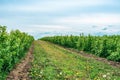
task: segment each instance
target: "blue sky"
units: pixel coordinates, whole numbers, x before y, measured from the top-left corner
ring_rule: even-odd
[[[18,29],[22,31],[26,32],[33,35],[37,38],[37,37],[41,37],[49,35],[53,35],[70,34],[76,34],[83,33],[88,34],[88,33],[96,35],[101,34],[119,34],[120,32],[120,0],[0,0],[0,25],[6,25],[9,31],[13,29]]]

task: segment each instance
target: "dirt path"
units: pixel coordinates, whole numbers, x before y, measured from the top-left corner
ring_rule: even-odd
[[[102,62],[110,65],[113,66],[120,68],[120,62],[116,62],[108,60],[104,58],[98,57],[92,54],[86,53],[83,51],[79,51],[74,49],[68,48],[64,48],[70,51],[71,52],[77,52],[77,53],[82,55],[83,56],[87,58],[92,58],[98,61],[101,61]]]
[[[33,50],[33,45],[29,50],[29,51],[24,59],[23,60],[22,59],[20,63],[16,65],[15,69],[12,70],[8,76],[6,80],[30,80],[29,76],[28,78],[28,73],[31,66],[30,63],[31,62],[33,58],[32,54]]]
[[[93,80],[97,79],[104,80],[120,80],[120,69],[118,67],[114,67],[109,65],[103,61],[97,60],[95,59],[101,59],[93,56],[93,58],[89,55],[88,57],[87,52],[85,56],[85,52],[80,51],[77,53],[74,51],[72,51],[61,46],[57,45],[44,41],[35,41],[34,46],[34,61],[32,62],[33,66],[32,67],[32,71],[30,72],[31,76],[31,79],[36,80]],[[106,77],[103,76],[105,75]]]
[[[50,42],[48,46],[48,43],[44,42],[41,42],[41,45],[50,57],[50,52],[51,54],[51,58],[56,59],[54,60],[60,62],[57,64],[61,63],[65,64],[69,64],[69,66],[75,65],[74,62],[78,60],[78,64],[80,60],[76,59],[77,58],[71,58],[69,55],[69,58],[67,58],[68,54],[67,55],[62,53],[66,53],[63,51],[66,50],[71,53],[71,52],[76,53],[78,53],[84,57],[92,59],[92,58],[96,60],[96,61],[100,61],[104,63],[109,64],[118,68],[120,68],[120,63],[118,62],[108,61],[107,59],[98,57],[91,54],[86,54],[86,53],[82,51],[78,51],[74,49],[66,48],[60,47],[62,46],[55,45],[51,43]],[[30,63],[33,59],[32,53],[33,51],[33,46],[32,46],[24,59],[23,60],[22,59],[20,63],[16,65],[16,68],[11,71],[6,80],[31,80],[28,75],[30,67],[31,67]],[[38,56],[37,56],[38,58],[37,59],[40,57]],[[95,66],[96,68],[96,65],[92,65]],[[98,64],[97,67],[99,67]],[[68,59],[66,60],[63,59]],[[38,62],[40,61],[39,59]],[[36,75],[35,77],[37,77]],[[55,56],[52,56],[53,55]],[[82,65],[82,62],[81,63]],[[72,65],[71,64],[72,62]]]
[[[81,55],[86,58],[89,58],[94,59],[101,62],[105,63],[118,68],[120,69],[120,62],[111,61],[106,59],[106,58],[99,57],[95,55],[87,53],[88,52],[81,51],[75,50],[77,49],[63,47],[63,46],[55,45],[56,46],[62,47],[65,49],[70,52],[77,53]],[[53,43],[48,42],[48,43],[53,44]]]

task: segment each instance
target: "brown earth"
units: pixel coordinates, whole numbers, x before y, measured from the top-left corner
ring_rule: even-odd
[[[106,59],[107,58],[102,58],[94,55],[92,54],[87,53],[87,52],[75,50],[76,49],[66,48],[68,50],[74,52],[76,52],[81,55],[87,58],[92,58],[98,61],[100,61],[104,63],[108,64],[112,66],[120,68],[120,62],[111,61]]]
[[[15,68],[11,71],[6,80],[31,80],[29,76],[28,77],[29,71],[29,70],[31,66],[30,62],[33,60],[32,51],[33,53],[33,44],[32,46],[29,50],[25,57],[19,62],[21,63],[16,64]]]
[[[30,63],[33,59],[32,53],[33,51],[33,46],[32,46],[24,59],[23,60],[22,59],[20,63],[16,65],[15,69],[12,70],[8,76],[6,80],[31,80],[29,76],[28,77],[29,71],[29,70],[31,67]],[[100,61],[110,65],[116,67],[120,68],[120,62],[116,62],[107,60],[108,59],[98,57],[92,54],[87,53],[83,51],[79,51],[74,49],[68,48],[64,48],[67,50],[71,52],[74,52],[79,54],[83,56],[84,57],[88,58],[92,58],[98,61]]]

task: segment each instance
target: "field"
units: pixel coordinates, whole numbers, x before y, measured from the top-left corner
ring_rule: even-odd
[[[83,34],[79,36],[61,36],[45,37],[39,40],[34,40],[34,37],[18,30],[11,31],[10,33],[7,32],[5,26],[0,26],[0,80],[120,80],[120,47],[120,39],[119,41],[120,36],[118,35],[106,36],[108,35],[100,36],[90,36],[92,35],[84,36]]]
[[[34,80],[120,80],[120,69],[112,66],[108,64],[106,64],[100,61],[98,61],[93,58],[87,57],[72,51],[72,52],[69,50],[62,47],[48,42],[42,41],[35,41],[34,44],[34,51],[33,56],[34,54],[34,59],[32,63],[32,66],[30,70],[30,77]]]
[[[120,0],[0,0],[0,80],[120,80]]]

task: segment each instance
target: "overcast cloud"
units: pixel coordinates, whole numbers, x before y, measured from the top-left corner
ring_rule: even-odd
[[[82,32],[86,34],[92,34],[96,35],[107,34],[119,34],[120,32],[120,0],[0,0],[0,25],[5,25],[8,27],[8,31],[12,30],[13,29],[18,29],[25,32],[29,33],[38,38],[38,37],[51,35],[71,34],[78,34]]]

